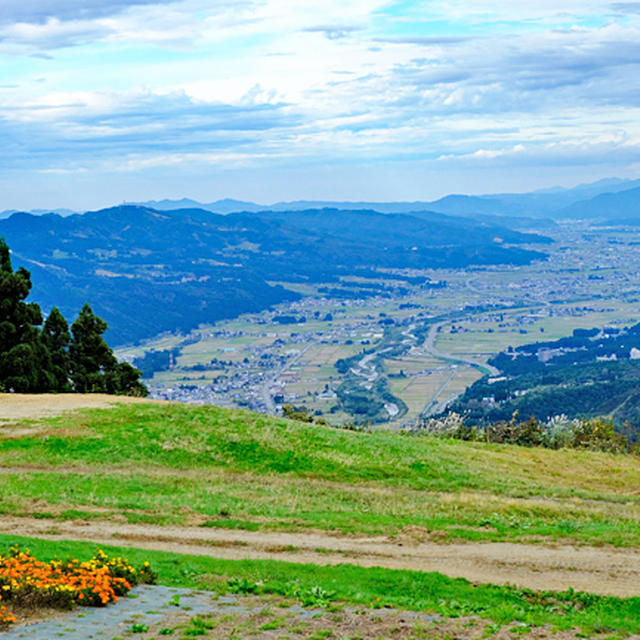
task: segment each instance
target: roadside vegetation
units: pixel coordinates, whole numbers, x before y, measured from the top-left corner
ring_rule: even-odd
[[[640,465],[636,456],[575,449],[551,450],[482,442],[461,442],[448,438],[418,437],[382,431],[362,433],[240,411],[182,405],[142,403],[105,410],[88,410],[53,418],[0,427],[0,465],[4,467],[0,513],[50,519],[124,519],[132,523],[183,524],[233,528],[299,531],[311,529],[356,534],[395,535],[408,525],[420,526],[440,542],[453,539],[532,542],[559,541],[597,545],[633,546],[640,544]]]
[[[600,417],[570,419],[564,414],[553,417],[545,422],[540,422],[533,415],[527,420],[518,420],[518,411],[515,411],[510,420],[502,420],[483,426],[467,426],[462,416],[454,412],[438,417],[422,419],[415,430],[414,434],[433,435],[467,441],[520,445],[526,447],[543,447],[557,450],[567,448],[604,452],[640,454],[640,444],[636,441],[637,435],[631,427],[625,428],[625,434],[619,432],[611,419]]]

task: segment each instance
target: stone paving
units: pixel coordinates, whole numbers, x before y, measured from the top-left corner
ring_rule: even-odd
[[[257,599],[255,607],[240,602],[238,596],[231,595],[219,596],[211,592],[189,589],[147,585],[134,588],[128,596],[121,597],[118,602],[103,608],[79,607],[71,611],[62,613],[53,619],[21,626],[17,625],[0,634],[0,640],[112,640],[116,638],[137,637],[132,631],[133,625],[146,625],[150,627],[175,614],[194,616],[217,613],[250,615],[261,611],[265,605]],[[291,613],[299,620],[308,620],[322,615],[326,611],[316,608],[305,608],[299,605],[292,605],[280,611]],[[402,615],[413,620],[433,621],[439,618],[420,613],[406,611]],[[382,609],[376,611],[376,615],[384,615],[389,612]]]
[[[102,608],[77,608],[52,620],[38,622],[25,626],[16,626],[0,634],[2,640],[26,639],[31,640],[110,640],[115,637],[128,634],[133,624],[154,624],[167,615],[181,610],[196,615],[220,611],[236,611],[241,608],[233,605],[237,598],[230,596],[212,599],[213,593],[160,586],[141,586],[133,589],[129,595],[120,598],[118,603]]]

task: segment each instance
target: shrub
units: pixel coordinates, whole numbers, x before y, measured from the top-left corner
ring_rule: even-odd
[[[615,426],[612,421],[601,418],[593,418],[589,420],[580,420],[573,430],[573,442],[572,446],[576,448],[585,448],[593,450],[613,452],[623,452],[628,450],[628,443],[624,437],[615,431]]]
[[[514,429],[511,442],[518,445],[530,447],[539,446],[545,446],[547,438],[547,433],[543,425],[538,422],[532,415],[528,420],[517,424]]]
[[[457,437],[463,428],[464,421],[462,415],[452,412],[437,418],[432,417],[424,419],[417,425],[417,428],[424,433],[446,437]]]
[[[459,414],[453,413],[441,417],[424,420],[417,425],[419,433],[450,437],[462,440],[480,440],[492,443],[503,443],[531,447],[543,447],[555,449],[566,448],[580,448],[606,452],[621,453],[627,452],[635,454],[640,453],[640,446],[632,446],[631,441],[616,430],[615,425],[612,420],[600,417],[585,419],[580,418],[571,420],[564,414],[554,416],[545,423],[538,422],[534,416],[523,422],[517,422],[518,412],[515,411],[510,421],[499,421],[482,428],[465,426],[463,419]]]
[[[551,417],[544,426],[547,432],[547,447],[554,449],[569,448],[573,447],[574,439],[574,432],[579,426],[580,420],[576,419],[571,420],[564,414]]]

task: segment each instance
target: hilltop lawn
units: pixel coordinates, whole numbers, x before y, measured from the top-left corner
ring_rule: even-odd
[[[394,534],[407,525],[420,526],[450,538],[523,541],[565,540],[580,543],[631,546],[640,544],[640,461],[637,457],[570,450],[556,451],[453,441],[383,432],[364,434],[310,425],[247,412],[181,405],[136,404],[105,410],[87,410],[55,418],[0,427],[0,465],[15,470],[2,476],[1,513],[57,518],[106,517],[122,513],[130,522],[183,523],[286,530],[320,529],[369,534]]]

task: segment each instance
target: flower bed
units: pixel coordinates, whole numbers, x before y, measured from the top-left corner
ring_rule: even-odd
[[[29,550],[12,547],[8,555],[0,555],[0,600],[19,608],[36,609],[40,607],[69,608],[75,605],[92,606],[105,606],[110,602],[116,602],[119,596],[126,594],[135,585],[141,583],[153,584],[156,577],[147,562],[138,570],[122,557],[111,558],[99,549],[88,562],[81,562],[74,558],[63,562],[58,560],[43,562],[31,556]],[[17,620],[4,603],[0,601],[0,626],[11,624]]]

